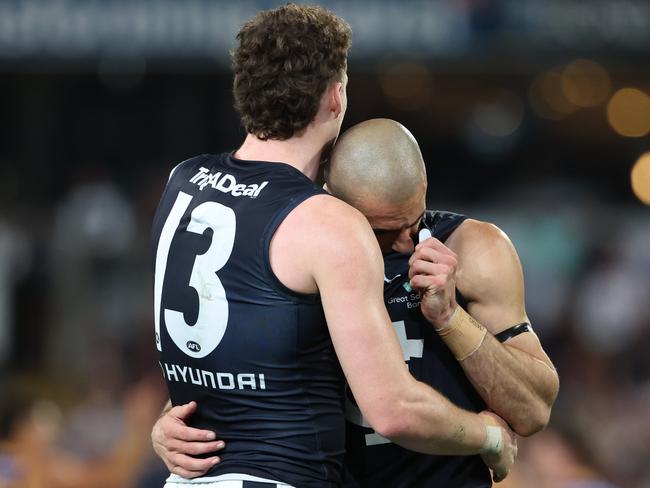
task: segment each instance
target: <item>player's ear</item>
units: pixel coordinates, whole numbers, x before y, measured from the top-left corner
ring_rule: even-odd
[[[328,89],[329,109],[334,118],[338,118],[341,114],[343,110],[343,95],[344,86],[342,82],[335,82],[331,83]]]

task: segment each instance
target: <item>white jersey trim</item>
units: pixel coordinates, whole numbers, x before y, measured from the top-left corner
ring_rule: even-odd
[[[272,483],[276,484],[278,488],[293,488],[292,486],[278,481],[259,477],[241,473],[228,473],[223,475],[203,477],[192,479],[187,479],[172,473],[167,479],[166,488],[179,488],[190,485],[195,486],[199,486],[202,488],[209,488],[209,484],[213,484],[214,488],[228,488],[242,485],[231,484],[226,482],[248,481]]]

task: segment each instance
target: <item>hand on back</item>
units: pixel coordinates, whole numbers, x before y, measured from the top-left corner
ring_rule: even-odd
[[[187,425],[187,422],[198,406],[195,401],[190,403],[173,407],[159,418],[153,428],[151,436],[154,449],[166,465],[170,472],[189,479],[204,475],[211,468],[221,460],[215,455],[205,458],[195,457],[199,455],[213,454],[225,447],[224,441],[216,440],[215,432],[193,428]]]

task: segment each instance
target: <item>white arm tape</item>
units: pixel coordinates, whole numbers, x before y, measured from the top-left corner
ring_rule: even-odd
[[[503,447],[503,435],[502,430],[499,426],[494,426],[486,425],[486,437],[485,442],[481,450],[481,454],[493,454],[498,455],[502,453]]]

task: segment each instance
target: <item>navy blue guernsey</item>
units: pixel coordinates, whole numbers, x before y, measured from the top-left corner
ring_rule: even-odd
[[[164,192],[154,220],[156,342],[160,353],[160,364],[174,405],[197,400],[198,410],[191,418],[190,425],[216,432],[227,443],[221,461],[206,476],[240,472],[301,487],[339,487],[344,449],[343,378],[329,335],[319,297],[294,293],[281,284],[270,268],[269,245],[276,228],[293,209],[308,198],[326,193],[300,172],[287,164],[239,160],[228,154],[199,156],[181,163],[172,174]]]
[[[346,395],[346,426],[347,430],[345,467],[346,471],[344,487],[357,487],[416,488],[420,487],[445,488],[482,488],[491,486],[490,472],[479,456],[435,456],[422,454],[405,449],[376,434],[363,420],[349,391]],[[412,375],[440,392],[458,406],[470,411],[478,412],[487,408],[467,378],[457,361],[420,312],[420,296],[408,287],[408,261],[410,254],[392,253],[384,256],[385,268],[385,301],[404,353],[404,358]],[[465,220],[464,216],[447,212],[427,211],[422,226],[430,229],[433,236],[444,242],[455,229]],[[466,301],[457,293],[459,304],[466,307]]]

